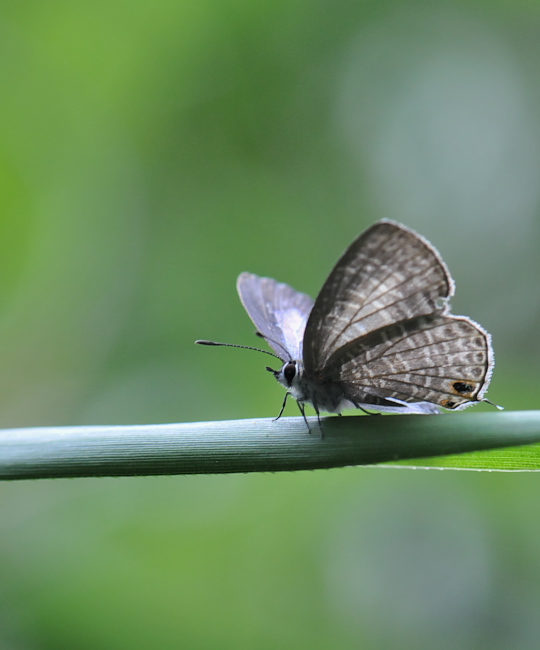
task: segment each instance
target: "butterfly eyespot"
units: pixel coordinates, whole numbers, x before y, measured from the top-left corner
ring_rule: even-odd
[[[455,407],[456,405],[456,403],[450,400],[445,400],[441,402],[441,404],[443,407],[451,409]]]
[[[285,365],[285,366],[283,370],[283,374],[285,379],[290,386],[296,374],[296,365],[294,362],[290,362]]]
[[[470,393],[474,390],[474,386],[471,384],[457,381],[453,383],[453,387],[455,391],[461,394],[465,394]]]

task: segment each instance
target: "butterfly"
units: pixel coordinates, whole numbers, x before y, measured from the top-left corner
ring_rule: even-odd
[[[278,419],[284,411],[288,395],[295,397],[305,420],[305,404],[311,404],[319,417],[321,411],[340,413],[345,408],[401,413],[432,414],[444,409],[459,410],[485,400],[494,364],[494,357],[490,334],[469,318],[450,314],[449,300],[454,293],[454,282],[440,254],[426,239],[407,227],[389,220],[382,220],[370,227],[351,244],[334,267],[315,300],[284,283],[249,273],[241,273],[237,282],[239,296],[259,335],[266,340],[283,366],[277,370],[266,367],[287,390]],[[201,344],[253,348],[200,340]]]

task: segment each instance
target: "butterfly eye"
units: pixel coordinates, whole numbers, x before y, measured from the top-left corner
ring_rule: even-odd
[[[294,362],[290,362],[285,365],[285,366],[283,370],[283,374],[288,384],[291,385],[294,378],[296,374],[296,365]]]

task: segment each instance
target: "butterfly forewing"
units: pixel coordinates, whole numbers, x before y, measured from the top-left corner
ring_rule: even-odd
[[[295,290],[285,283],[280,283],[270,278],[262,277],[249,273],[241,273],[238,279],[237,287],[240,298],[247,312],[258,330],[268,342],[279,357],[285,360],[302,359],[302,345],[306,324],[313,305],[313,299],[309,296]]]
[[[307,372],[319,374],[323,371],[331,356],[342,347],[377,330],[405,320],[435,313],[441,313],[446,309],[445,300],[453,294],[453,282],[445,265],[437,251],[425,240],[412,231],[394,222],[381,221],[370,228],[354,241],[334,267],[317,298],[306,327],[304,342],[304,364]]]

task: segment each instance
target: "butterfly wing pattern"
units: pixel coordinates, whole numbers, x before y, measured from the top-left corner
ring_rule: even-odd
[[[240,275],[237,282],[237,288],[242,304],[258,330],[282,360],[302,359],[302,346],[306,324],[314,303],[313,299],[309,296],[293,289],[288,285],[272,279],[245,272]]]
[[[340,398],[360,407],[373,405],[377,410],[436,413],[439,406],[451,409],[459,409],[482,400],[488,386],[494,362],[490,335],[470,318],[450,315],[448,300],[454,293],[454,283],[442,258],[429,242],[411,230],[399,224],[385,220],[375,224],[355,240],[334,267],[315,302],[305,330],[303,356],[306,391],[314,396],[316,410],[325,386],[340,387],[340,391],[334,390],[333,403]]]

